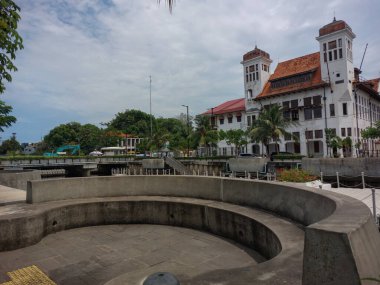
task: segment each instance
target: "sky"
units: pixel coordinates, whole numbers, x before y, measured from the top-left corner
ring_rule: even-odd
[[[56,126],[74,121],[84,124],[89,123],[99,126],[103,122],[109,122],[119,112],[123,112],[127,109],[137,109],[149,113],[150,91],[149,76],[152,77],[151,93],[152,103],[152,114],[157,117],[175,117],[187,111],[183,105],[188,105],[190,115],[199,114],[228,100],[244,97],[242,56],[256,45],[270,54],[273,61],[271,68],[272,73],[279,62],[318,51],[319,47],[316,39],[319,28],[331,22],[334,16],[347,22],[357,36],[353,43],[354,65],[359,67],[367,42],[368,47],[363,64],[363,77],[369,79],[380,77],[380,0],[322,0],[316,1],[294,0],[176,0],[172,15],[162,0],[160,5],[154,0],[15,0],[21,9],[21,19],[18,30],[24,41],[24,49],[17,53],[16,65],[19,70],[12,74],[14,80],[6,85],[6,90],[0,99],[12,106],[18,122],[1,134],[1,140],[8,139],[14,132],[19,142],[38,142]]]

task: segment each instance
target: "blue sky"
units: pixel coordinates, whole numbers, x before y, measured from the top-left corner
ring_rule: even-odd
[[[149,113],[149,75],[152,75],[152,109],[155,116],[174,117],[186,111],[182,104],[189,105],[191,115],[198,114],[227,100],[243,97],[243,70],[240,63],[243,54],[257,46],[270,54],[273,61],[271,68],[272,72],[278,62],[318,51],[318,43],[315,39],[319,28],[332,21],[335,12],[336,18],[345,20],[352,28],[357,37],[354,41],[354,65],[359,66],[366,42],[369,44],[363,67],[363,76],[368,79],[380,77],[380,16],[380,2],[376,0],[331,0],[327,1],[281,0],[254,1],[250,0],[177,0],[172,16],[163,3],[159,7],[156,0],[23,0],[15,1],[21,8],[20,34],[24,39],[25,48],[18,53],[16,63],[19,71],[13,74],[13,82],[6,85],[7,89],[1,98],[14,108],[13,114],[19,119],[16,124],[1,134],[2,140],[8,139],[14,131],[19,142],[37,142],[58,124],[74,121],[98,125],[111,120],[116,113],[129,109],[139,109]]]

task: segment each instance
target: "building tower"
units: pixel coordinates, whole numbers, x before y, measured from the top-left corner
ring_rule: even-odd
[[[354,72],[352,46],[353,40],[356,37],[351,28],[345,21],[334,19],[332,22],[322,27],[319,31],[319,36],[316,38],[320,45],[321,76],[324,81],[330,83],[332,92],[334,93],[334,97],[339,97],[336,99],[348,100],[348,97],[352,97],[352,83],[354,79]]]
[[[272,62],[268,53],[260,49],[255,46],[255,49],[244,54],[243,59],[241,63],[243,65],[244,79],[245,101],[246,110],[247,114],[247,118],[246,122],[248,127],[251,125],[251,121],[257,117],[259,113],[259,105],[254,100],[262,91],[270,76],[270,65]]]

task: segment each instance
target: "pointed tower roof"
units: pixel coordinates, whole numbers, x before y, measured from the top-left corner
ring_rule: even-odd
[[[333,21],[319,29],[319,37],[321,37],[338,31],[347,29],[355,38],[355,35],[352,30],[351,28],[345,21],[341,20],[336,20],[335,16],[333,20]]]
[[[270,56],[269,53],[266,52],[256,47],[258,46],[256,44],[255,47],[252,51],[250,51],[243,55],[243,61],[245,61],[253,59],[258,57],[262,57],[266,58],[270,60]]]

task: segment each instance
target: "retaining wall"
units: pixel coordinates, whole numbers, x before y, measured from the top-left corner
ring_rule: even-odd
[[[359,279],[367,277],[377,277],[380,273],[380,238],[369,209],[364,204],[357,200],[346,196],[330,193],[310,191],[309,189],[291,184],[211,177],[175,176],[125,176],[121,177],[100,177],[42,181],[32,181],[28,183],[27,200],[30,204],[57,200],[102,197],[146,195],[151,196],[187,197],[219,201],[262,209],[292,220],[305,227],[305,235],[303,263],[303,285],[332,284],[361,284]]]
[[[19,170],[15,171],[9,170],[4,170],[0,171],[0,185],[8,186],[9,187],[24,190],[28,189],[27,188],[27,181],[32,180],[41,180],[41,174],[39,170]]]
[[[340,175],[349,176],[359,176],[363,172],[368,176],[380,176],[380,158],[302,158],[302,168],[307,171],[315,175],[320,175],[320,172],[323,172],[323,175],[331,176],[335,176],[338,171]]]

